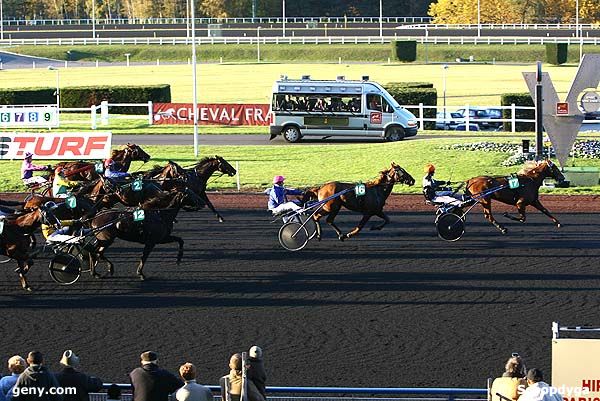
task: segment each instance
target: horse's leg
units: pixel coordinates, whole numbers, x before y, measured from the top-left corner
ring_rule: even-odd
[[[492,215],[491,200],[487,199],[484,200],[480,202],[483,208],[485,218],[499,230],[500,230],[502,234],[506,234],[507,230],[507,229],[498,223]]]
[[[137,274],[141,280],[145,280],[145,277],[143,273],[143,269],[146,261],[149,255],[155,246],[155,244],[153,243],[146,243],[144,247],[143,254],[138,265],[137,270]]]
[[[19,275],[20,284],[24,290],[31,292],[32,288],[30,287],[26,278],[27,271],[28,271],[33,262],[32,260],[25,261],[19,260],[18,262],[17,260],[18,266],[18,267],[17,271]]]
[[[553,216],[550,213],[541,203],[537,198],[531,205],[533,206],[551,219],[557,227],[558,228],[562,227],[561,226],[560,222]]]
[[[383,229],[384,226],[390,223],[390,220],[388,216],[382,211],[381,211],[375,215],[383,219],[385,221],[379,225],[378,225],[371,227],[371,230],[379,230]]]
[[[161,241],[162,244],[167,243],[177,242],[178,243],[178,247],[177,264],[180,264],[183,256],[184,248],[184,242],[182,238],[174,236],[170,236],[166,237],[163,241]]]
[[[518,221],[522,223],[526,222],[526,215],[525,213],[526,209],[526,205],[523,199],[522,198],[517,201],[516,206],[518,210],[519,216],[520,217],[515,217],[506,212],[503,213],[503,216],[510,219],[514,221]]]
[[[316,213],[313,218],[315,222],[316,226],[316,237],[319,242],[321,239],[321,227],[319,219],[323,216],[322,215],[318,213]]]
[[[206,194],[204,192],[204,196],[202,196],[202,199],[205,203],[215,215],[220,223],[224,223],[224,219],[223,218],[215,208],[211,202]]]
[[[335,200],[330,203],[329,212],[326,221],[329,225],[333,227],[337,234],[339,239],[344,242],[345,236],[337,226],[335,225],[334,220],[338,213],[341,208],[341,204],[338,200],[338,202]]]
[[[345,238],[350,238],[353,236],[357,235],[372,216],[371,214],[363,214],[363,216],[358,225],[352,230],[346,234],[345,233]]]

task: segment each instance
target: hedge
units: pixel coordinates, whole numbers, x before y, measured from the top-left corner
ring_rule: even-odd
[[[434,87],[433,83],[427,82],[391,82],[385,85],[388,87],[392,87],[413,88],[432,88]]]
[[[433,88],[414,88],[398,85],[404,83],[391,83],[383,86],[400,105],[418,105],[422,102],[424,106],[437,106],[437,90]],[[424,110],[424,118],[436,118],[436,108],[428,108]],[[425,122],[423,129],[435,129],[435,121],[431,121],[429,122]],[[410,111],[419,118],[419,113],[418,109],[411,109]]]
[[[547,63],[555,65],[559,65],[563,64],[567,62],[568,54],[568,43],[548,43],[544,46],[546,46],[546,59]]]
[[[110,86],[88,87],[74,87],[60,88],[60,106],[64,108],[76,108],[89,107],[93,105],[98,105],[105,100],[111,103],[147,103],[148,101],[169,103],[171,99],[170,85],[153,85],[149,86]],[[0,89],[0,105],[51,104],[56,104],[55,88],[22,88],[18,89]],[[111,109],[112,113],[129,114],[147,114],[147,109],[140,107],[116,107]]]
[[[412,62],[416,61],[417,57],[417,42],[413,40],[414,41],[396,41],[391,41],[392,51],[392,59],[395,60],[405,62]]]
[[[522,106],[532,107],[535,103],[529,93],[510,93],[501,95],[501,106],[510,106],[514,103],[517,107]],[[515,112],[515,119],[535,119],[535,110],[523,110],[517,109]],[[535,123],[531,123],[517,122],[515,129],[517,132],[521,132],[525,131],[530,132],[535,131]],[[511,119],[511,109],[503,109],[503,119]],[[512,127],[510,122],[504,122],[504,131],[511,132]]]

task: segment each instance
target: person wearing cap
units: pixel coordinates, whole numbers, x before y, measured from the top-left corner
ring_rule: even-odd
[[[491,401],[507,401],[511,400],[516,401],[520,395],[518,390],[520,386],[526,386],[527,383],[525,378],[526,372],[525,366],[523,360],[518,354],[514,353],[508,360],[505,365],[505,370],[501,377],[496,378],[493,382],[491,388]]]
[[[105,162],[105,167],[104,176],[111,179],[120,180],[125,179],[130,177],[130,174],[126,172],[120,171],[120,168],[117,162],[112,159],[107,159]]]
[[[175,397],[177,401],[213,401],[213,395],[210,389],[196,382],[197,371],[195,366],[191,363],[188,362],[179,367],[179,371],[180,375],[185,382],[184,386],[177,390]]]
[[[521,394],[518,401],[563,401],[563,398],[556,388],[552,387],[543,381],[544,379],[542,371],[533,367],[527,373],[526,377],[528,386]],[[521,390],[524,387],[520,387]]]
[[[437,204],[449,204],[458,206],[462,204],[462,197],[450,189],[443,187],[445,185],[449,185],[451,181],[439,181],[434,179],[433,177],[435,173],[435,166],[430,163],[424,166],[424,171],[425,175],[422,181],[423,193],[426,199],[431,202]]]
[[[266,383],[267,377],[264,366],[263,361],[263,353],[262,349],[258,346],[254,345],[250,349],[248,353],[247,370],[247,379],[253,382],[257,389],[262,395],[266,400]]]
[[[28,354],[27,360],[28,366],[18,378],[13,388],[13,401],[63,401],[63,396],[56,391],[60,386],[54,374],[49,371],[44,365],[44,359],[42,354],[38,351],[33,351]]]
[[[73,237],[71,234],[73,224],[75,223],[75,220],[60,220],[55,216],[54,211],[58,206],[55,202],[49,201],[40,207],[42,214],[42,219],[41,230],[45,239],[50,242],[64,242],[72,239]]]
[[[287,188],[284,187],[285,176],[278,175],[273,178],[273,187],[266,190],[265,193],[269,196],[268,205],[268,209],[275,215],[279,215],[291,211],[295,211],[301,209],[299,205],[287,199],[287,195],[302,195],[303,191],[295,189]]]
[[[78,181],[70,180],[66,178],[65,172],[61,166],[56,168],[53,182],[52,191],[54,198],[66,198],[68,195],[69,189],[73,188],[79,185],[81,183]]]
[[[0,401],[11,401],[13,397],[12,389],[17,381],[20,375],[26,368],[26,361],[20,355],[15,355],[8,360],[8,369],[11,375],[0,378]]]
[[[55,375],[60,385],[64,388],[75,388],[74,394],[69,393],[65,393],[64,397],[64,401],[89,401],[89,393],[97,392],[101,390],[103,384],[102,380],[96,377],[86,375],[86,374],[77,370],[80,363],[80,358],[71,350],[66,350],[63,354],[60,363],[63,369]]]
[[[147,351],[141,354],[141,366],[133,370],[129,375],[132,391],[133,401],[169,401],[169,395],[173,393],[185,384],[174,375],[166,370],[158,367],[158,356],[156,352],[151,351]]]
[[[34,176],[33,173],[35,171],[45,171],[51,169],[51,166],[44,166],[36,165],[32,163],[33,155],[31,152],[26,152],[21,168],[21,176],[22,180],[25,185],[30,185],[37,184],[41,185],[47,183],[48,181],[47,179],[41,176]]]

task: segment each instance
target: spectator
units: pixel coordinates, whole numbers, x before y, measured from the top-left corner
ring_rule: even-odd
[[[43,355],[38,351],[33,351],[28,354],[27,360],[28,366],[17,380],[13,390],[13,401],[63,401],[62,395],[56,394],[59,384],[55,377],[43,364]]]
[[[21,356],[17,355],[12,357],[8,360],[8,369],[11,374],[0,379],[0,401],[9,401],[13,399],[12,389],[21,373],[25,370],[26,366],[25,360]]]
[[[79,365],[80,359],[72,350],[68,350],[63,353],[60,363],[63,367],[62,371],[56,374],[56,377],[62,388],[75,388],[75,394],[64,394],[64,401],[89,401],[89,392],[97,392],[101,390],[102,386],[102,380],[93,376],[89,376],[76,370]]]
[[[519,398],[519,401],[562,401],[563,399],[556,388],[550,386],[543,381],[543,373],[541,370],[533,368],[527,372],[527,382],[528,386]]]
[[[197,383],[196,378],[197,373],[196,368],[192,363],[186,363],[180,367],[179,372],[186,384],[178,390],[175,396],[177,401],[212,401],[213,397],[212,392],[206,387]]]
[[[249,356],[246,376],[248,380],[252,381],[256,388],[259,393],[266,399],[266,381],[267,377],[263,363],[263,353],[261,348],[257,346],[252,346],[249,351]]]
[[[111,384],[108,389],[107,392],[107,400],[105,401],[120,401],[121,399],[121,391],[120,387],[116,384]]]
[[[169,394],[173,393],[178,389],[183,386],[183,382],[174,375],[158,366],[158,354],[152,351],[147,351],[141,354],[141,367],[136,368],[128,375],[132,386],[133,401],[168,401]]]
[[[495,379],[491,388],[491,396],[492,401],[516,401],[519,397],[519,386],[526,386],[525,373],[525,366],[521,357],[515,353],[508,360],[505,366],[505,371],[500,378]]]
[[[221,387],[221,393],[223,401],[240,401],[242,382],[242,358],[241,354],[237,353],[232,355],[229,362],[230,373],[222,377],[219,382]]]

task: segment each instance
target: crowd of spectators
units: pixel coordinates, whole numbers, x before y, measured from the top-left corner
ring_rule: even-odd
[[[0,379],[0,401],[89,401],[89,394],[101,391],[103,386],[102,379],[83,373],[79,368],[80,359],[71,349],[63,353],[60,363],[62,369],[58,372],[50,372],[45,365],[42,353],[35,351],[28,353],[27,360],[17,355],[8,359],[8,367],[10,374]],[[167,401],[172,393],[176,401],[213,401],[213,394],[209,388],[197,382],[197,369],[190,361],[180,365],[178,376],[160,367],[158,355],[155,351],[145,351],[140,356],[140,365],[128,374],[133,401]],[[237,353],[231,356],[229,366],[230,372],[220,379],[223,401],[239,401],[243,392],[246,391],[248,401],[266,401],[266,374],[262,359],[263,353],[261,347],[253,346],[249,350],[245,368],[247,380],[243,381],[242,353]],[[107,390],[107,401],[121,401],[121,388],[113,383]]]

